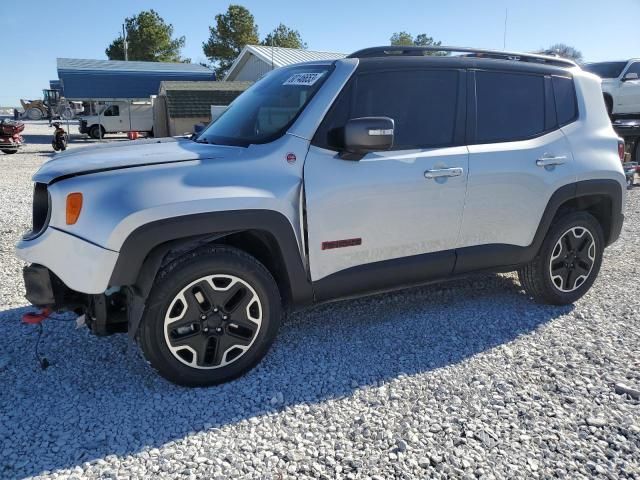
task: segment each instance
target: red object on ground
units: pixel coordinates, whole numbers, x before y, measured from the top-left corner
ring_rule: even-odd
[[[128,138],[131,140],[135,140],[139,138],[139,132],[135,131],[131,131],[127,133]]]
[[[51,310],[48,308],[44,308],[40,313],[34,312],[30,312],[23,314],[22,319],[22,323],[29,324],[33,325],[42,323],[51,314]]]
[[[0,133],[5,135],[10,136],[16,135],[20,133],[24,130],[25,126],[23,122],[7,120],[3,120],[0,124]]]

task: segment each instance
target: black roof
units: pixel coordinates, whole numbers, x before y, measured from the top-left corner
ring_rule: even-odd
[[[462,56],[391,56],[387,57],[364,57],[359,59],[358,71],[362,73],[369,71],[378,71],[393,68],[417,68],[424,67],[426,63],[430,67],[441,68],[468,69],[496,70],[505,71],[539,73],[537,74],[571,76],[567,69],[559,66],[525,62],[516,62],[508,60],[482,57]]]
[[[507,60],[513,62],[522,62],[546,65],[551,65],[568,68],[575,67],[578,65],[571,60],[555,56],[494,50],[480,49],[466,47],[444,46],[388,46],[372,47],[356,51],[346,58],[375,58],[404,57],[420,57],[447,56],[452,53],[463,54],[462,57],[471,57],[475,58]]]

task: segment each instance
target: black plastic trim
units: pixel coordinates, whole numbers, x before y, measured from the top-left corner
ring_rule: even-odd
[[[330,300],[399,289],[425,283],[434,280],[444,278],[451,275],[455,261],[455,250],[449,250],[377,262],[353,267],[327,276],[313,283],[316,301],[322,302]]]
[[[399,56],[411,56],[424,57],[442,52],[453,53],[465,53],[467,57],[489,59],[497,59],[511,61],[515,61],[554,65],[567,68],[577,67],[575,62],[564,58],[545,55],[526,53],[512,52],[464,47],[448,46],[403,46],[391,45],[385,46],[371,47],[359,50],[346,57],[349,58],[368,58],[375,57],[379,58]]]
[[[32,264],[23,268],[23,276],[25,287],[25,298],[33,305],[40,307],[52,306],[56,304],[56,298],[54,294],[53,287],[49,270],[44,266],[36,264]]]
[[[249,230],[267,232],[277,240],[290,285],[292,303],[299,305],[312,303],[313,295],[293,228],[285,216],[276,211],[257,209],[253,210],[230,211],[196,214],[160,220],[140,227],[130,234],[122,245],[115,268],[109,283],[113,286],[136,285],[145,260],[154,249],[168,242],[192,239],[199,236],[209,236],[221,233],[230,233]]]

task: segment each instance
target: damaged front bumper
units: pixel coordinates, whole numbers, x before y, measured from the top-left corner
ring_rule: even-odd
[[[60,280],[54,273],[44,266],[36,264],[32,264],[23,268],[23,276],[26,292],[25,296],[30,303],[40,308],[56,311],[72,311],[79,315],[84,313],[86,323],[93,333],[100,335],[108,335],[114,333],[127,331],[127,325],[128,321],[126,312],[127,302],[126,294],[117,290],[106,294],[87,294],[78,292],[71,289]]]

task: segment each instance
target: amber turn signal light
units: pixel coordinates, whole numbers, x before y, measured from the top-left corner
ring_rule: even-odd
[[[83,198],[82,194],[78,192],[68,194],[66,201],[66,225],[72,225],[76,223],[80,215],[82,207],[83,202]]]

